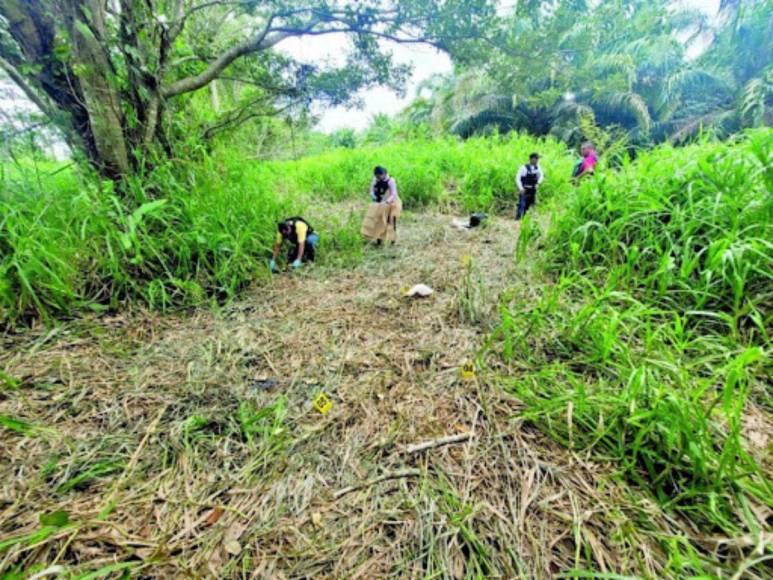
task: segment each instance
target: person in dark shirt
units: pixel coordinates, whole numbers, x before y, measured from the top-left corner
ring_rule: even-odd
[[[537,189],[544,179],[544,174],[539,165],[539,153],[532,153],[529,158],[529,162],[521,167],[518,172],[516,178],[516,183],[519,193],[519,197],[518,206],[515,220],[521,220],[531,206],[535,204],[536,200]]]

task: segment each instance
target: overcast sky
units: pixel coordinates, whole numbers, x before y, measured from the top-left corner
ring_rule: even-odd
[[[393,53],[396,62],[413,66],[414,72],[403,99],[387,88],[375,87],[360,92],[364,105],[363,109],[348,109],[340,107],[314,111],[322,116],[318,129],[329,132],[346,127],[357,129],[364,129],[373,115],[380,113],[394,114],[410,103],[415,95],[416,86],[433,74],[450,72],[453,66],[447,54],[425,45],[399,45],[390,42],[388,46]],[[278,49],[303,62],[316,63],[329,62],[342,65],[350,43],[344,35],[325,36],[301,38],[291,38],[278,45]]]

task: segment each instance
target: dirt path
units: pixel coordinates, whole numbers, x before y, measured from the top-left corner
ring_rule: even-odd
[[[318,267],[297,275],[277,276],[271,285],[248,292],[240,302],[218,313],[206,310],[183,316],[148,315],[72,323],[54,332],[33,333],[5,344],[0,367],[23,384],[0,395],[0,416],[24,422],[0,432],[0,572],[58,565],[68,570],[91,571],[118,563],[143,576],[284,577],[462,577],[474,575],[545,577],[573,567],[580,545],[602,563],[633,557],[610,549],[606,530],[624,520],[625,501],[613,485],[598,490],[599,468],[556,448],[519,421],[519,405],[484,374],[469,382],[459,380],[459,364],[476,354],[496,319],[498,297],[515,279],[513,222],[495,220],[486,228],[458,233],[443,216],[411,215],[403,223],[398,247],[367,250],[363,263],[347,271]],[[40,531],[39,514],[65,509],[72,525]],[[416,282],[432,286],[436,294],[425,300],[406,300],[399,290]],[[333,409],[324,416],[313,409],[310,400],[322,389],[331,396]],[[415,452],[410,446],[451,436],[454,442]],[[641,539],[637,557],[647,559],[649,540]]]

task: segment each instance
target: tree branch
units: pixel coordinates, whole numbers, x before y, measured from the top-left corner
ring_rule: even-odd
[[[174,68],[183,64],[194,61],[208,62],[206,58],[196,55],[191,55],[182,57],[168,64],[168,68]]]
[[[173,42],[177,38],[184,28],[189,18],[198,11],[217,6],[229,6],[233,7],[240,6],[247,6],[253,2],[253,0],[210,0],[193,6],[188,10],[183,13],[181,1],[176,11],[173,22],[170,27],[169,32],[170,41]]]
[[[213,61],[207,69],[198,75],[185,78],[175,82],[168,86],[161,88],[161,95],[165,98],[171,97],[198,89],[206,85],[217,77],[230,64],[242,56],[269,48],[282,39],[278,39],[274,42],[266,42],[276,15],[272,15],[268,20],[264,28],[256,37],[238,44],[230,49]]]
[[[20,128],[11,130],[4,131],[0,131],[0,141],[10,140],[29,132],[35,130],[48,126],[52,122],[49,120],[40,122],[34,123],[25,127]]]
[[[15,84],[24,92],[25,96],[37,106],[43,114],[53,121],[54,118],[54,110],[52,106],[44,100],[42,96],[29,85],[22,75],[4,58],[0,56],[0,66],[8,75]]]
[[[243,56],[268,49],[290,37],[315,36],[340,33],[363,34],[403,44],[426,44],[442,49],[441,44],[426,36],[410,37],[398,34],[399,30],[394,32],[385,32],[377,30],[370,25],[362,24],[350,14],[342,11],[321,11],[315,8],[306,7],[288,11],[275,13],[270,16],[263,29],[253,38],[248,39],[234,46],[212,62],[202,73],[176,81],[160,90],[163,97],[168,98],[199,89],[218,77],[221,72],[237,59]],[[276,20],[300,15],[308,13],[308,19],[305,24],[294,26],[289,25],[273,26]],[[381,19],[380,23],[395,23],[398,13],[394,9],[380,12]],[[190,10],[194,10],[217,4],[239,3],[237,0],[214,0],[198,5]],[[328,24],[322,28],[315,28],[321,24]]]
[[[267,98],[254,101],[243,107],[227,112],[222,119],[222,120],[206,128],[201,136],[205,139],[209,139],[217,133],[226,129],[230,126],[239,123],[243,123],[253,118],[260,117],[271,117],[279,115],[289,110],[298,104],[299,101],[293,101],[282,107],[263,110],[257,110],[249,111],[252,106],[260,104],[262,100],[266,102]]]

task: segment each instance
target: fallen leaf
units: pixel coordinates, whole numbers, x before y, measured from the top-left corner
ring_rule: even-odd
[[[235,540],[231,539],[232,540],[228,540],[224,543],[225,551],[231,555],[236,556],[240,554],[242,550],[242,548],[239,542]]]
[[[229,526],[224,535],[224,539],[227,541],[236,540],[237,542],[246,528],[247,527],[238,522],[235,522]]]
[[[312,522],[315,527],[320,528],[322,527],[322,517],[320,513],[318,512],[313,512],[311,516],[311,518]]]
[[[145,561],[149,560],[156,554],[157,550],[154,548],[137,548],[134,553],[140,558]]]
[[[210,554],[207,565],[209,567],[210,575],[213,579],[219,577],[219,573],[222,569],[225,558],[224,549],[222,546],[217,546]]]
[[[211,526],[218,522],[225,510],[221,507],[215,507],[210,513],[205,521],[205,525]]]
[[[41,525],[45,526],[62,527],[69,523],[69,516],[67,512],[62,510],[60,510],[47,514],[41,514],[39,518]]]

